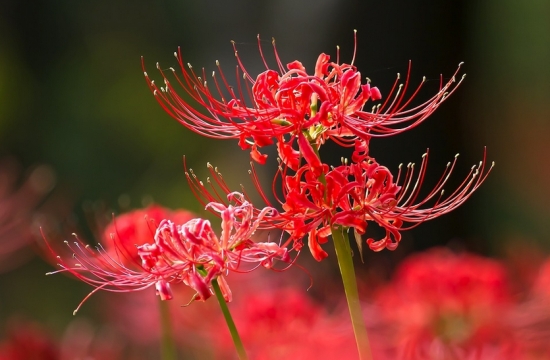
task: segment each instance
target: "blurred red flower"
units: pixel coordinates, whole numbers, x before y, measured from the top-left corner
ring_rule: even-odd
[[[85,319],[79,319],[71,322],[64,330],[62,338],[57,338],[52,335],[53,331],[38,323],[16,317],[10,317],[7,322],[4,335],[0,340],[0,360],[82,360],[86,359],[103,360],[141,360],[146,359],[126,347],[126,340],[106,327],[96,329]]]
[[[55,176],[53,171],[49,166],[41,165],[33,168],[20,180],[20,165],[13,158],[5,158],[0,161],[0,273],[11,269],[20,264],[29,257],[25,250],[35,239],[33,232],[33,216],[36,208],[53,186],[55,182]]]
[[[119,215],[110,223],[105,228],[102,235],[102,242],[110,255],[115,257],[119,254],[123,256],[117,256],[128,266],[140,266],[141,260],[138,254],[137,247],[153,241],[156,230],[162,220],[169,220],[178,224],[184,224],[197,216],[193,213],[184,209],[172,210],[168,209],[156,204],[152,204],[144,209],[138,209]]]
[[[5,338],[0,341],[0,360],[56,360],[60,359],[60,354],[57,343],[49,336],[47,332],[38,325],[31,322],[11,319],[6,330]]]
[[[241,299],[232,305],[231,310],[248,354],[253,359],[263,360],[292,358],[305,360],[312,359],[356,359],[357,355],[350,321],[345,308],[329,312],[319,303],[310,298],[302,288],[288,287],[267,287],[262,290],[241,294]],[[215,323],[211,323],[206,333],[211,342],[217,344],[214,349],[215,358],[230,358],[234,352],[229,332],[216,330],[221,324],[214,329]]]
[[[377,297],[376,302],[389,326],[393,327],[393,335],[385,340],[396,347],[399,359],[460,359],[464,358],[483,359],[517,359],[517,345],[505,315],[511,310],[513,303],[509,290],[504,267],[497,261],[466,253],[456,254],[446,249],[433,249],[426,252],[412,255],[399,266],[391,283],[381,290]]]
[[[524,302],[515,307],[513,312],[510,317],[510,322],[514,329],[517,338],[522,350],[523,359],[532,359],[534,360],[550,358],[550,326],[550,259],[547,259],[540,267],[538,276],[536,278],[529,294]]]

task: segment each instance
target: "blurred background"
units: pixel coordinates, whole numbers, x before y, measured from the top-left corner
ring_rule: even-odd
[[[274,36],[283,64],[298,59],[310,70],[322,51],[334,57],[336,44],[341,47],[341,60],[350,61],[353,49],[353,30],[358,29],[357,68],[387,95],[397,73],[404,74],[412,60],[411,86],[427,76],[424,97],[438,91],[440,73],[447,80],[462,60],[467,78],[454,95],[422,125],[399,136],[371,141],[371,154],[392,170],[400,163],[419,162],[427,147],[430,151],[427,187],[436,182],[448,161],[460,152],[455,185],[482,158],[484,145],[496,167],[486,182],[466,204],[454,212],[405,233],[397,252],[367,253],[364,265],[356,258],[359,271],[369,278],[369,268],[383,268],[381,277],[387,277],[395,265],[408,254],[439,244],[503,258],[525,250],[540,259],[549,251],[550,220],[550,1],[369,1],[333,0],[309,1],[274,0],[264,1],[96,1],[92,2],[3,0],[0,4],[0,158],[11,164],[0,167],[13,180],[13,195],[31,179],[39,184],[26,196],[34,230],[39,223],[50,230],[54,241],[63,241],[73,230],[93,241],[98,214],[119,213],[155,202],[171,208],[185,208],[204,214],[188,188],[183,169],[183,155],[198,174],[206,174],[206,161],[218,166],[228,182],[236,187],[247,179],[248,152],[242,152],[234,141],[209,141],[189,131],[165,114],[155,101],[142,76],[141,55],[151,78],[160,79],[155,67],[157,60],[163,69],[177,65],[172,53],[181,45],[184,60],[211,72],[217,59],[230,77],[235,61],[230,40],[235,41],[247,69],[254,74],[263,70],[257,49],[256,34],[260,34],[269,60],[271,40]],[[74,319],[71,312],[91,288],[62,275],[45,277],[44,273],[54,268],[41,256],[25,255],[17,265],[0,267],[0,332],[14,315],[38,321],[60,335]],[[335,257],[319,264],[304,260],[311,273],[335,270]],[[93,296],[78,317],[95,318],[99,301]],[[15,214],[21,201],[4,201],[5,212]],[[44,250],[30,240],[22,251]],[[0,244],[16,241],[13,231]],[[314,289],[323,288],[323,279],[314,283]],[[265,167],[266,177],[274,168]]]

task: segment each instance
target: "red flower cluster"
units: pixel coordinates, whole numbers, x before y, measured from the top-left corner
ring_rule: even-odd
[[[73,254],[71,262],[61,256],[57,256],[61,270],[50,273],[68,272],[96,288],[81,302],[76,311],[89,296],[99,290],[122,292],[143,290],[153,286],[162,300],[173,299],[170,284],[183,283],[197,292],[192,300],[206,300],[213,293],[212,282],[217,280],[227,301],[231,301],[231,293],[225,279],[230,271],[240,272],[253,270],[259,266],[271,268],[276,260],[291,262],[287,248],[272,242],[253,242],[252,236],[267,215],[275,213],[273,208],[265,208],[256,216],[253,206],[245,200],[241,194],[235,193],[230,197],[238,200],[240,204],[236,206],[217,203],[208,203],[207,208],[218,213],[222,220],[221,235],[217,236],[208,220],[197,218],[190,219],[189,213],[183,211],[173,212],[155,207],[148,209],[167,215],[158,225],[144,221],[143,216],[148,212],[140,210],[121,216],[123,238],[119,237],[118,217],[107,230],[114,228],[115,232],[111,234],[112,244],[107,249],[98,243],[95,250],[78,239],[73,243],[65,242]],[[152,225],[151,243],[144,243],[141,231]],[[184,223],[177,224],[170,219],[186,219]],[[134,260],[136,254],[140,257],[140,263]],[[134,238],[130,239],[127,234],[135,234]],[[140,221],[144,223],[144,226],[136,226]],[[155,220],[145,215],[145,220]],[[128,247],[133,241],[134,249]],[[51,247],[52,253],[57,254]]]
[[[266,214],[273,213],[274,209],[266,208],[255,218],[253,206],[244,200],[241,206],[228,206],[218,203],[211,203],[206,206],[219,214],[222,220],[222,230],[220,238],[215,234],[208,220],[198,218],[193,219],[182,225],[178,225],[168,220],[162,220],[155,234],[155,243],[138,246],[138,253],[142,260],[142,268],[148,272],[154,273],[157,278],[156,286],[157,292],[163,300],[172,298],[169,282],[182,282],[197,291],[194,299],[205,300],[212,295],[211,282],[217,278],[226,301],[231,301],[231,293],[224,277],[230,271],[248,271],[249,269],[242,270],[243,263],[260,265],[271,269],[276,258],[287,263],[290,259],[287,249],[272,242],[253,242],[251,238]]]
[[[409,164],[404,172],[400,168],[396,180],[389,169],[379,164],[369,153],[370,138],[394,135],[415,127],[433,113],[448,96],[453,93],[464,77],[457,83],[455,79],[460,67],[446,84],[442,81],[436,94],[418,106],[408,107],[423,85],[424,79],[410,97],[405,97],[409,82],[410,66],[404,85],[399,83],[399,76],[385,101],[375,103],[383,98],[378,88],[370,86],[370,79],[362,83],[361,74],[353,64],[340,63],[338,54],[335,62],[330,61],[330,55],[320,54],[311,75],[298,60],[282,66],[273,41],[279,71],[270,69],[264,58],[258,37],[260,54],[267,70],[254,77],[244,67],[233,42],[237,62],[237,87],[230,86],[217,61],[219,73],[213,72],[210,86],[204,69],[197,75],[190,64],[185,65],[180,50],[175,55],[181,70],[181,77],[171,68],[176,81],[185,91],[180,97],[164,72],[157,66],[164,79],[164,86],[158,87],[145,71],[146,80],[155,97],[168,114],[191,130],[207,137],[238,139],[241,149],[250,149],[252,159],[261,164],[266,162],[267,156],[259,151],[260,147],[276,144],[280,165],[274,183],[280,177],[281,190],[272,189],[282,210],[261,227],[281,229],[288,232],[298,248],[306,235],[313,257],[320,261],[328,255],[321,247],[332,232],[353,228],[359,236],[365,233],[368,222],[375,222],[387,232],[382,239],[366,239],[371,250],[396,249],[401,238],[400,232],[451,211],[461,204],[481,185],[492,167],[486,168],[485,154],[479,165],[473,167],[459,187],[446,197],[443,188],[454,168],[456,160],[449,164],[435,187],[423,199],[419,196],[427,165],[428,153],[423,156],[420,168],[416,174],[414,164]],[[342,164],[335,167],[323,162],[319,155],[319,148],[329,139],[342,146],[355,148],[351,160],[343,159]],[[192,175],[187,175],[197,195],[205,202],[217,201],[218,197]],[[232,192],[213,169],[214,178],[226,193]],[[268,205],[272,207],[257,178],[253,176],[258,190]],[[196,110],[196,106],[206,109],[208,114]],[[373,103],[371,112],[366,109],[369,102]]]

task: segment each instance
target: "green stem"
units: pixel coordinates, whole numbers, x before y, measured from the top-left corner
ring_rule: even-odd
[[[173,336],[171,320],[170,316],[169,307],[167,301],[159,300],[159,304],[161,325],[161,356],[162,360],[177,360],[176,349]]]
[[[357,284],[349,242],[344,235],[343,228],[340,226],[332,229],[332,235],[344,288],[353,328],[359,355],[361,360],[371,360],[372,356],[366,328],[361,308]]]
[[[228,327],[236,349],[240,360],[247,360],[248,358],[239,334],[233,320],[226,302],[224,298],[219,285],[216,278],[212,282],[212,286],[219,303]]]
[[[344,233],[342,226],[338,226],[331,231],[344,288],[353,328],[359,355],[361,360],[372,360],[372,355],[368,338],[367,331],[362,312],[359,297],[350,244]],[[323,172],[319,178],[320,182],[326,186],[326,179]],[[318,150],[313,143],[312,146],[316,154],[320,160],[320,155]],[[325,202],[328,195],[325,190]]]

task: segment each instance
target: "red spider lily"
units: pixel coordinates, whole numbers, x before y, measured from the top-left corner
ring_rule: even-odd
[[[81,302],[75,311],[96,291],[103,290],[114,292],[140,291],[153,286],[162,300],[172,299],[170,284],[184,283],[197,292],[193,299],[205,300],[212,294],[211,283],[214,279],[219,279],[222,290],[227,301],[231,301],[231,294],[224,278],[230,271],[249,271],[260,265],[270,269],[276,260],[289,262],[289,255],[287,249],[271,242],[255,243],[251,238],[266,215],[275,210],[266,207],[258,216],[254,212],[254,206],[244,200],[240,205],[236,206],[214,203],[208,204],[207,208],[219,213],[222,220],[222,229],[221,236],[217,237],[207,219],[192,219],[181,225],[176,224],[169,220],[162,220],[156,230],[153,244],[145,244],[138,246],[138,253],[142,261],[138,269],[129,268],[122,257],[128,256],[120,250],[113,255],[99,243],[93,250],[89,245],[85,245],[77,238],[73,244],[65,242],[74,254],[72,262],[57,255],[61,270],[49,273],[69,272],[81,280],[96,288]],[[242,263],[257,264],[252,269],[243,267]]]
[[[400,359],[519,359],[517,345],[505,316],[513,304],[504,267],[496,261],[469,254],[454,254],[445,249],[434,249],[427,252],[411,256],[400,265],[391,283],[380,291],[377,297],[377,304],[380,310],[380,314],[393,328],[393,334],[388,334],[386,341],[398,349]]]
[[[400,165],[396,180],[388,169],[378,164],[374,158],[367,156],[367,147],[363,141],[357,141],[351,164],[345,161],[339,166],[331,169],[317,160],[312,166],[313,161],[300,167],[294,174],[287,174],[285,167],[280,167],[278,174],[282,181],[282,197],[278,198],[282,211],[266,218],[263,228],[277,228],[287,231],[296,242],[295,248],[300,249],[302,238],[308,234],[308,244],[314,258],[320,261],[328,255],[319,245],[327,242],[332,230],[335,226],[341,226],[345,229],[354,228],[358,234],[364,234],[369,221],[376,223],[386,231],[386,236],[379,240],[367,239],[368,246],[375,251],[386,249],[395,250],[401,238],[400,231],[410,229],[425,221],[430,220],[454,210],[470,197],[475,190],[484,182],[494,164],[486,169],[486,153],[479,165],[473,167],[460,185],[450,195],[445,196],[444,187],[455,167],[457,156],[448,164],[439,181],[428,194],[420,199],[420,193],[427,168],[428,153],[423,155],[420,168],[416,174],[415,164],[408,164],[405,172]],[[214,201],[218,196],[214,187],[210,189],[187,172],[188,180],[198,198],[204,201]],[[218,171],[210,166],[212,177],[224,193],[230,191]],[[272,207],[259,182],[255,178],[256,187],[268,205]]]
[[[424,80],[409,99],[404,97],[409,83],[410,65],[405,84],[398,85],[399,75],[385,102],[376,106],[370,112],[363,109],[369,100],[376,101],[382,98],[380,91],[375,87],[370,87],[370,79],[365,83],[361,83],[361,74],[353,64],[355,55],[350,64],[340,63],[338,53],[336,62],[330,62],[330,56],[323,53],[317,59],[314,74],[308,74],[304,66],[297,59],[284,67],[279,59],[274,40],[272,43],[279,70],[271,70],[265,60],[258,36],[259,52],[266,69],[255,78],[248,72],[239,58],[235,43],[233,45],[238,64],[236,71],[236,89],[229,84],[217,60],[218,74],[213,71],[211,87],[207,81],[208,76],[203,68],[197,75],[192,66],[184,63],[180,49],[175,53],[181,72],[179,77],[174,68],[169,69],[185,92],[180,96],[163,70],[157,65],[165,84],[159,87],[144,71],[148,85],[159,103],[168,114],[196,133],[216,139],[226,138],[238,139],[242,149],[251,149],[252,158],[259,163],[265,163],[267,157],[258,151],[258,147],[289,141],[295,136],[306,133],[309,138],[319,144],[330,138],[344,146],[352,146],[356,138],[366,140],[372,136],[387,136],[402,132],[415,126],[428,117],[456,88],[455,75],[446,83],[442,81],[438,93],[420,105],[408,108],[422,86]],[[284,140],[286,135],[290,135],[290,140]],[[197,110],[197,106],[208,112]],[[357,46],[356,37],[354,51]]]
[[[262,243],[254,243],[251,238],[266,215],[275,211],[270,208],[264,208],[256,217],[253,205],[245,201],[240,205],[235,207],[230,205],[226,206],[219,203],[210,203],[206,207],[220,214],[222,221],[222,230],[220,238],[214,233],[208,220],[200,219],[194,219],[183,225],[178,226],[169,221],[163,221],[160,225],[155,236],[155,244],[139,246],[139,252],[145,269],[165,274],[178,273],[178,279],[196,291],[195,299],[205,300],[212,295],[211,284],[212,280],[217,278],[221,280],[221,287],[227,301],[231,301],[231,294],[223,276],[227,274],[229,270],[236,271],[248,271],[249,269],[242,270],[240,266],[244,263],[271,268],[276,259],[286,262],[290,259],[287,249],[272,242]],[[161,297],[171,298],[169,282],[160,276],[157,288]]]
[[[444,197],[443,188],[447,182],[455,166],[456,158],[447,167],[439,181],[424,198],[418,198],[427,167],[428,152],[423,157],[418,174],[415,175],[414,164],[409,164],[404,175],[400,166],[396,181],[387,168],[378,164],[374,159],[366,156],[359,162],[349,164],[345,163],[324,173],[322,177],[318,177],[314,169],[309,164],[302,167],[293,175],[283,176],[283,200],[280,201],[285,211],[280,215],[292,219],[301,219],[302,229],[296,229],[298,235],[309,234],[310,250],[318,261],[327,255],[318,245],[327,241],[333,227],[339,225],[345,228],[354,228],[357,233],[364,234],[369,220],[373,221],[386,230],[386,236],[380,240],[368,239],[367,243],[372,250],[379,251],[385,248],[392,250],[396,248],[401,238],[400,231],[410,229],[425,221],[435,218],[453,210],[464,202],[484,182],[492,167],[485,171],[485,156],[478,166],[474,166],[461,184],[451,195]]]

